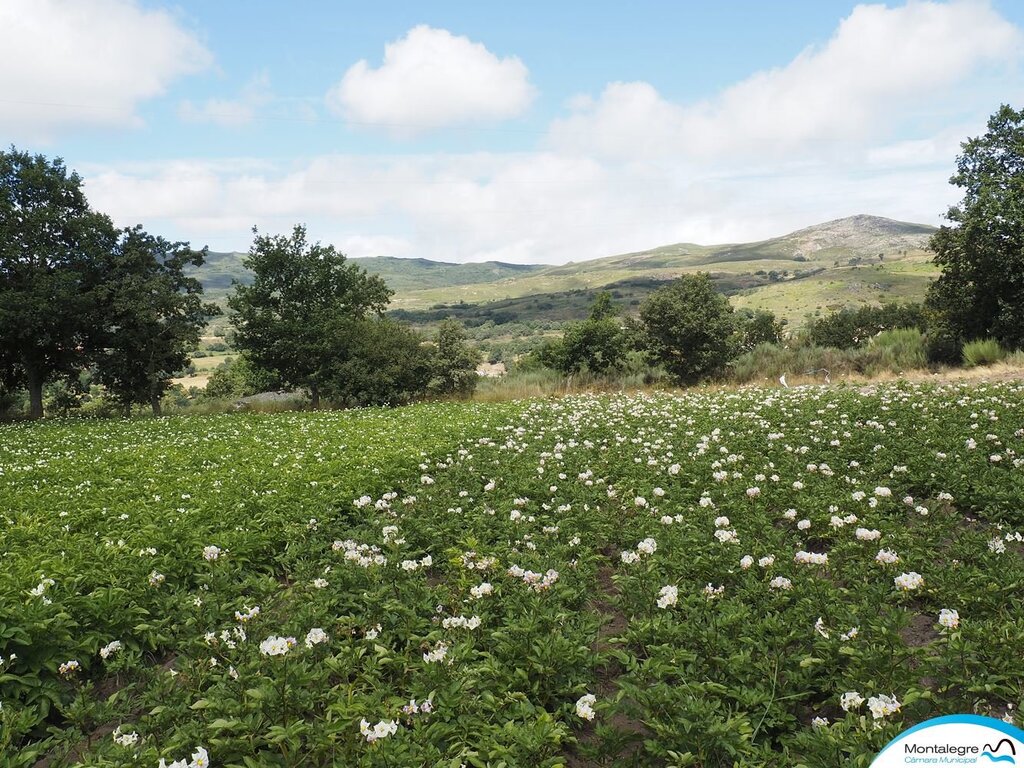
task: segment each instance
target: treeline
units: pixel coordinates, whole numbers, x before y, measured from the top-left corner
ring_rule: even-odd
[[[82,178],[66,169],[63,162],[13,149],[0,153],[0,400],[12,401],[11,393],[23,388],[27,393],[29,416],[36,418],[43,416],[43,389],[48,383],[60,382],[62,392],[71,399],[82,390],[82,371],[104,387],[108,397],[124,410],[139,402],[149,404],[157,413],[173,372],[184,366],[208,318],[220,312],[216,306],[202,302],[202,285],[185,274],[185,267],[202,265],[205,252],[146,232],[141,226],[117,229],[108,217],[91,209],[82,190]]]
[[[101,405],[92,412],[127,412],[140,403],[158,415],[173,378],[185,369],[206,325],[221,309],[203,301],[201,284],[185,270],[203,265],[206,252],[150,234],[140,226],[117,229],[109,217],[90,208],[80,177],[58,160],[13,149],[0,153],[0,411],[15,409],[24,392],[29,418],[43,416],[45,388],[57,410],[66,411],[82,404],[98,388]],[[340,406],[405,403],[424,396],[467,396],[475,388],[477,357],[457,322],[443,322],[432,341],[383,314],[393,292],[383,281],[351,263],[332,247],[307,243],[304,227],[296,227],[290,236],[256,235],[245,264],[255,274],[252,285],[236,285],[229,299],[234,348],[241,352],[246,382],[308,391],[314,407],[323,399]]]

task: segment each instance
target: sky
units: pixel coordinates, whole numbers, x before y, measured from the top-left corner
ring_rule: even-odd
[[[63,160],[82,176],[89,202],[121,226],[143,225],[149,232],[216,251],[248,250],[254,226],[271,235],[304,223],[311,239],[332,244],[349,256],[420,257],[452,262],[566,263],[682,242],[713,244],[764,239],[832,219],[863,213],[936,225],[961,193],[948,183],[962,140],[983,133],[987,119],[1003,103],[1024,107],[1024,1],[964,0],[856,4],[834,0],[604,1],[431,2],[68,0],[0,0],[0,143]]]

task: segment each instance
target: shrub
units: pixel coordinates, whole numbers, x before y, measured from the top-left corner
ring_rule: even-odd
[[[1001,361],[1007,355],[998,342],[993,339],[984,339],[964,343],[962,350],[963,361],[966,367],[978,367],[991,365]]]

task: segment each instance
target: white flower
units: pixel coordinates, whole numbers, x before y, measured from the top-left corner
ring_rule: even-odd
[[[887,487],[878,486],[874,490],[874,495],[878,497],[892,497],[892,491]]]
[[[811,521],[808,519],[803,519],[797,522],[797,528],[800,530],[808,530],[811,526]]]
[[[248,605],[243,606],[243,611],[235,611],[234,616],[237,621],[244,624],[258,616],[261,610],[259,606],[255,606],[251,608]]]
[[[424,653],[423,658],[426,663],[437,663],[442,661],[446,658],[448,651],[448,646],[444,643],[438,643],[433,650]]]
[[[641,496],[637,496],[634,500],[634,505],[639,508],[647,508],[648,504],[647,500]]]
[[[1001,539],[997,538],[992,538],[988,543],[988,547],[990,551],[997,554],[1003,554],[1006,550],[1006,545]]]
[[[596,714],[593,709],[593,706],[596,702],[596,697],[592,694],[586,694],[576,701],[575,709],[577,716],[588,721],[592,721]]]
[[[798,551],[794,558],[795,562],[802,564],[819,565],[828,565],[828,557],[827,553],[815,553],[803,551]]]
[[[148,579],[148,583],[152,586],[158,586],[165,581],[165,576],[155,570],[150,573]]]
[[[103,659],[107,659],[113,654],[121,650],[123,646],[120,640],[114,640],[100,649],[99,654]]]
[[[769,555],[759,558],[758,563],[759,567],[763,568],[767,568],[774,564],[775,560],[775,555]]]
[[[263,655],[272,656],[284,655],[290,650],[298,644],[294,637],[280,637],[272,635],[265,640],[261,642],[259,647],[260,651]]]
[[[828,726],[828,720],[820,716],[816,716],[811,723],[812,727],[816,728],[823,728]]]
[[[318,578],[313,580],[312,584],[315,588],[319,589],[323,589],[329,586],[329,582],[323,578]]]
[[[637,551],[646,555],[651,555],[657,550],[657,544],[655,539],[648,537],[641,541],[637,546]]]
[[[59,665],[59,673],[63,676],[69,676],[80,670],[81,664],[76,660],[69,660]]]
[[[360,732],[365,738],[367,742],[371,743],[375,741],[395,734],[398,729],[398,722],[393,720],[387,721],[380,721],[375,725],[371,727],[367,720],[363,719],[360,722]]]
[[[479,585],[472,587],[470,590],[471,595],[474,599],[478,599],[482,597],[493,593],[493,586],[488,582],[484,582]]]
[[[858,692],[850,691],[843,694],[840,698],[840,705],[843,710],[847,712],[858,708],[866,701]]]
[[[823,618],[819,617],[815,623],[814,628],[817,633],[822,637],[826,639],[830,638],[830,634],[826,628]]]
[[[959,612],[954,609],[942,609],[939,614],[938,623],[943,627],[947,629],[954,629],[958,627],[960,622]]]
[[[630,564],[640,561],[640,556],[636,552],[632,551],[623,551],[620,556],[621,560],[625,564]]]
[[[717,540],[722,543],[734,543],[738,541],[738,535],[735,529],[719,529],[715,531],[714,535]]]
[[[892,697],[882,694],[869,698],[867,703],[872,715],[876,719],[880,719],[900,711],[901,706],[899,701],[893,695]]]
[[[726,516],[720,516],[715,519],[714,524],[716,528],[727,528],[730,524],[730,519]]]
[[[133,747],[139,742],[139,735],[137,732],[123,733],[121,731],[121,726],[118,726],[113,733],[113,741],[123,747]]]
[[[664,609],[677,604],[678,598],[678,587],[669,585],[661,588],[657,602],[658,607]]]
[[[758,498],[761,494],[761,488],[754,486],[756,487],[751,487],[746,490],[746,495],[750,498]]]
[[[208,561],[215,561],[220,557],[223,551],[220,547],[214,545],[204,546],[203,553],[204,559]]]
[[[307,648],[311,648],[315,645],[325,643],[329,641],[329,635],[321,628],[311,628],[307,634],[304,641]]]
[[[862,527],[858,527],[855,532],[856,538],[862,541],[874,541],[880,539],[881,535],[880,531],[873,529],[867,529]]]
[[[894,583],[897,588],[902,591],[911,591],[917,589],[924,585],[924,580],[922,576],[916,572],[903,573],[894,578]]]
[[[725,589],[724,585],[716,587],[709,583],[703,588],[703,593],[708,600],[715,599],[719,597],[723,594]]]
[[[841,640],[845,642],[849,641],[856,638],[859,633],[859,627],[853,627],[847,632],[841,635]]]
[[[881,549],[875,557],[875,561],[880,564],[893,564],[900,561],[898,554],[894,551],[889,549]]]
[[[382,629],[381,624],[377,624],[370,629],[365,631],[364,635],[366,639],[372,640],[376,639],[379,635]]]
[[[753,556],[746,555],[740,559],[740,567],[744,570],[751,568],[754,562]]]
[[[792,589],[792,583],[790,579],[781,576],[777,576],[770,581],[769,586],[773,589],[787,591]]]

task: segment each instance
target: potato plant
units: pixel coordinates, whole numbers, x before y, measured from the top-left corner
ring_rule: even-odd
[[[1019,659],[1022,643],[1024,385],[929,386],[900,383],[867,389],[831,388],[577,397],[501,404],[430,404],[395,410],[18,425],[0,427],[0,746],[9,765],[190,766],[864,766],[902,728],[935,715],[972,712],[1015,720],[1024,695]]]

